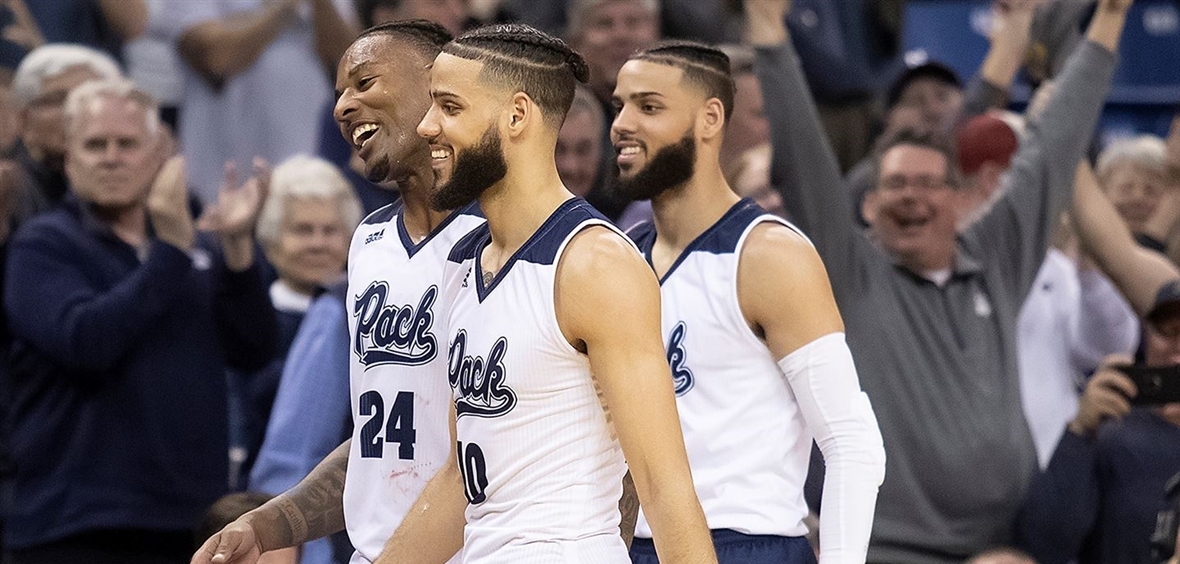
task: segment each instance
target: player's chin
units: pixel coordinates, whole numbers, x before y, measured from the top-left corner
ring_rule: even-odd
[[[375,183],[382,183],[391,180],[392,172],[388,158],[380,157],[369,160],[365,160],[364,163],[365,176],[368,181]]]

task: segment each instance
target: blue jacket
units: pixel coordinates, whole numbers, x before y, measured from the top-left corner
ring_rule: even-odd
[[[62,207],[33,219],[16,233],[9,250],[4,300],[13,336],[10,418],[15,466],[11,517],[4,542],[14,548],[34,546],[81,532],[120,527],[166,530],[189,530],[209,505],[227,491],[227,454],[226,365],[257,369],[274,353],[275,319],[261,276],[260,260],[242,274],[227,271],[218,243],[202,234],[189,254],[153,238],[142,257],[72,198]]]

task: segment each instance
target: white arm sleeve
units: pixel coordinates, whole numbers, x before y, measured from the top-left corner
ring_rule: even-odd
[[[807,426],[814,436],[824,457],[826,469],[820,517],[820,564],[864,564],[866,557],[878,488],[883,481],[885,469],[885,453],[877,422],[867,395],[861,391],[852,357],[842,333],[834,333],[816,339],[777,362],[794,392]]]

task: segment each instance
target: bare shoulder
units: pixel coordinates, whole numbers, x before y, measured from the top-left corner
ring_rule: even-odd
[[[843,330],[843,324],[836,305],[826,269],[816,250],[803,235],[777,222],[764,222],[752,229],[741,251],[738,273],[738,299],[742,313],[753,330],[763,338],[776,357],[781,357],[822,335]]]
[[[607,280],[617,280],[636,275],[650,275],[650,269],[635,248],[624,236],[605,226],[596,226],[586,227],[572,237],[563,253],[558,265],[558,279],[560,285],[578,287],[584,283],[596,286]]]
[[[754,275],[793,272],[797,275],[818,268],[826,280],[823,263],[813,245],[800,233],[778,222],[764,221],[754,227],[748,235],[741,251],[740,262],[742,274]]]
[[[634,320],[643,317],[654,317],[658,331],[659,289],[654,273],[634,247],[620,234],[604,226],[593,226],[584,229],[571,238],[559,261],[556,274],[555,303],[559,325],[567,339],[578,348],[605,330],[616,336],[625,333],[616,321],[624,318]]]

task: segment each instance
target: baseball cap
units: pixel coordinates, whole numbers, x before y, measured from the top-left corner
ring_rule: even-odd
[[[962,83],[956,72],[945,64],[932,60],[927,60],[919,64],[910,65],[893,84],[888,91],[887,103],[889,108],[894,106],[900,98],[902,93],[910,83],[919,78],[932,78],[936,80],[962,89]]]
[[[1174,315],[1180,314],[1180,279],[1175,279],[1162,286],[1158,292],[1154,303],[1150,311],[1147,313],[1146,318],[1151,324],[1157,324],[1166,319]]]
[[[982,114],[971,119],[961,126],[956,135],[960,168],[964,175],[971,175],[978,171],[985,163],[994,162],[1002,165],[1006,168],[1009,164],[1018,144],[1016,133],[1005,121],[989,114]]]

